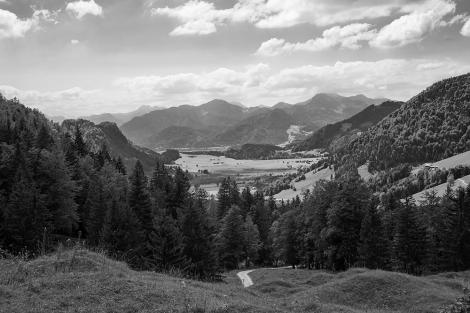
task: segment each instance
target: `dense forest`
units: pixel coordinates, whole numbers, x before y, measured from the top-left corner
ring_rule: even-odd
[[[415,274],[470,269],[470,188],[454,190],[450,188],[442,198],[429,193],[423,203],[415,203],[406,193],[412,182],[404,188],[405,196],[392,187],[409,175],[410,166],[407,162],[395,163],[390,157],[400,154],[399,142],[391,144],[392,151],[385,158],[368,150],[382,148],[367,144],[363,147],[374,156],[373,168],[390,168],[368,182],[363,182],[351,162],[346,162],[334,181],[319,181],[314,189],[303,197],[280,203],[259,191],[254,192],[248,187],[240,190],[235,180],[229,177],[222,180],[217,197],[210,197],[203,189],[191,188],[188,174],[179,168],[165,166],[162,156],[156,155],[151,171],[145,171],[141,160],[127,167],[119,155],[111,154],[107,145],[89,147],[79,123],[66,122],[66,127],[48,121],[40,112],[25,107],[17,101],[0,97],[0,248],[9,252],[35,255],[48,252],[58,244],[77,240],[91,248],[103,249],[112,257],[124,260],[134,268],[159,271],[178,271],[183,275],[203,279],[216,279],[223,271],[246,266],[270,266],[283,264],[338,271],[357,266],[394,270]],[[436,129],[436,140],[450,136],[458,142],[441,141],[448,147],[433,150],[437,154],[409,155],[413,160],[434,159],[468,149],[468,127],[468,113],[461,110],[468,105],[469,75],[454,79],[465,85],[464,91],[454,87],[452,81],[443,81],[415,98],[377,126],[381,129],[416,106],[428,101],[422,115],[435,108],[435,115],[442,116],[444,123],[423,129]],[[420,184],[431,184],[447,180],[452,185],[452,177],[467,174],[468,167],[431,175],[423,174],[418,180]],[[433,92],[437,89],[449,98],[460,99],[458,104]],[[425,121],[412,117],[421,127]],[[359,142],[353,142],[352,148],[358,150]],[[450,119],[454,119],[454,131],[450,127]],[[324,160],[318,167],[330,166]],[[401,121],[407,125],[410,118]],[[372,136],[370,130],[364,138]],[[446,105],[436,105],[442,100]]]
[[[357,166],[364,164],[369,161],[369,171],[374,171],[386,169],[405,163],[410,163],[414,164],[435,161],[463,152],[470,150],[470,74],[447,79],[436,83],[407,102],[375,126],[365,132],[336,154],[335,163],[341,166],[348,166],[352,163]]]

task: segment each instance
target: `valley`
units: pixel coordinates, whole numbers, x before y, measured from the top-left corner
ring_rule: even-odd
[[[289,174],[296,173],[298,169],[310,166],[318,162],[322,158],[306,158],[284,159],[258,160],[240,160],[224,157],[226,156],[200,155],[190,155],[182,153],[181,158],[175,161],[175,165],[190,173],[195,176],[193,183],[204,189],[211,195],[215,195],[218,191],[218,184],[222,177],[231,176],[235,178],[241,187],[250,185],[254,187],[256,178],[261,179],[269,177],[281,177]]]

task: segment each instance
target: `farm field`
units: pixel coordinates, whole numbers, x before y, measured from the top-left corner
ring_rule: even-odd
[[[238,160],[221,156],[220,157],[208,155],[191,155],[181,154],[181,158],[175,161],[176,165],[180,166],[183,170],[187,170],[192,173],[196,173],[200,171],[207,170],[211,173],[225,173],[230,174],[237,173],[254,175],[252,174],[289,173],[295,172],[298,168],[316,163],[320,158],[285,159],[261,160]]]
[[[301,196],[307,189],[310,190],[314,187],[317,182],[321,180],[331,180],[332,175],[334,175],[334,171],[330,168],[326,168],[317,172],[312,171],[305,174],[305,179],[297,182],[292,182],[295,189],[287,189],[282,191],[274,196],[275,199],[279,201],[284,200],[284,201],[293,199],[297,196]]]
[[[175,161],[175,164],[195,175],[193,182],[203,188],[211,195],[215,195],[218,190],[218,184],[223,177],[230,176],[236,179],[241,187],[248,184],[252,184],[255,178],[263,179],[263,177],[275,177],[297,172],[298,168],[309,166],[319,161],[321,158],[274,159],[272,160],[238,160],[222,156],[220,157],[209,155],[189,155],[182,153],[181,158]],[[206,169],[209,174],[202,174]]]
[[[424,200],[425,198],[426,193],[434,191],[434,193],[435,191],[437,196],[442,197],[445,193],[447,189],[448,183],[444,183],[434,187],[427,189],[415,194],[412,196],[415,201],[419,202]],[[470,175],[457,179],[455,179],[453,186],[451,186],[452,190],[456,190],[459,188],[467,188],[470,183]]]

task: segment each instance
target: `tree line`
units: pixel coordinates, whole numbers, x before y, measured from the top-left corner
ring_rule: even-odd
[[[338,271],[354,266],[395,270],[415,274],[466,269],[470,268],[470,189],[448,190],[443,198],[428,193],[424,202],[417,204],[410,198],[401,199],[393,193],[379,195],[352,170],[331,181],[320,181],[306,197],[278,203],[271,197],[247,187],[240,190],[235,180],[227,176],[220,184],[217,196],[212,198],[202,189],[191,188],[187,173],[176,167],[169,167],[157,159],[152,173],[147,176],[138,160],[130,171],[118,156],[111,156],[105,145],[97,153],[89,150],[78,126],[71,133],[50,122],[37,111],[26,108],[14,100],[0,99],[0,247],[17,254],[25,250],[35,252],[44,251],[67,238],[78,237],[90,247],[103,248],[112,256],[124,260],[135,269],[163,271],[177,270],[188,276],[204,279],[214,279],[223,271],[245,266],[267,266],[283,264]]]

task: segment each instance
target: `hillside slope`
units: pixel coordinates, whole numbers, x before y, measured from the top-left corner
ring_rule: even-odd
[[[80,119],[78,120],[65,120],[62,124],[63,129],[73,136],[76,125],[78,125],[83,135],[85,141],[93,152],[98,152],[102,147],[104,143],[107,147],[110,154],[115,157],[121,156],[125,165],[128,169],[132,168],[137,160],[141,161],[146,171],[153,169],[156,159],[159,158],[159,154],[148,149],[142,148],[131,143],[122,133],[115,123],[108,122],[104,122],[97,125],[89,121]]]
[[[465,75],[444,80],[436,83],[407,102],[376,125],[354,140],[336,156],[337,163],[341,165],[353,163],[360,166],[370,160],[370,169],[375,170],[386,169],[402,163],[419,163],[430,162],[446,158],[470,149],[470,73]]]
[[[228,273],[222,282],[210,283],[196,281],[150,272],[137,272],[128,268],[124,263],[114,261],[101,254],[77,248],[45,256],[29,261],[17,259],[0,259],[0,313],[90,312],[103,313],[145,312],[232,313],[238,312],[265,313],[309,312],[326,313],[340,312],[351,313],[379,312],[383,313],[428,312],[437,312],[439,308],[450,304],[462,294],[464,283],[470,276],[468,272],[443,274],[425,277],[416,277],[398,273],[360,269],[352,269],[343,273],[333,274],[320,271],[279,269],[275,270],[264,269],[256,270],[250,274],[254,282],[252,287],[244,288],[234,272]]]
[[[387,101],[379,105],[371,105],[353,116],[343,121],[327,125],[316,131],[306,139],[293,145],[293,151],[304,151],[322,148],[326,148],[334,141],[344,136],[351,136],[355,134],[366,130],[376,124],[385,117],[400,107],[404,103],[400,102]]]
[[[192,106],[186,105],[153,111],[147,114],[134,118],[120,127],[125,135],[135,143],[144,145],[153,148],[161,143],[154,141],[160,137],[156,136],[163,130],[175,126],[199,130],[209,128],[213,130],[218,130],[223,129],[240,121],[243,117],[243,108],[229,103],[222,100],[213,100],[199,106]]]
[[[332,123],[345,119],[362,110],[369,105],[381,103],[383,99],[371,99],[361,95],[350,97],[345,97],[333,94],[318,94],[307,101],[292,105],[285,103],[281,103],[271,108],[265,107],[257,107],[247,108],[218,99],[209,102],[198,106],[186,105],[153,111],[133,119],[121,126],[123,133],[134,142],[151,148],[188,147],[231,145],[250,143],[263,144],[279,144],[287,141],[288,136],[287,131],[292,126],[304,127],[308,131],[316,130],[327,123]]]
[[[214,141],[223,145],[232,145],[248,143],[274,144],[279,144],[286,141],[288,138],[287,129],[295,122],[289,114],[280,109],[275,109],[264,113],[253,116],[244,120],[215,137]]]

